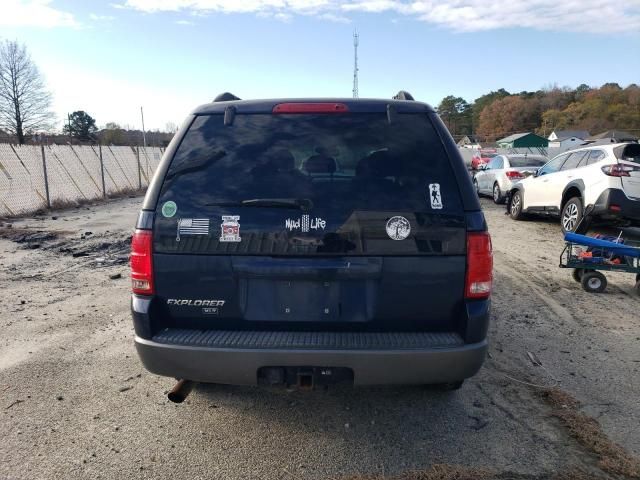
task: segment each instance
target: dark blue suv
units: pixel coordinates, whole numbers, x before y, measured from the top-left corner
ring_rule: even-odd
[[[402,92],[393,99],[289,99],[242,101],[228,94],[193,111],[168,148],[148,190],[132,241],[132,304],[136,348],[145,367],[153,373],[191,381],[233,384],[296,384],[305,388],[339,382],[363,384],[442,384],[454,389],[480,369],[486,354],[492,275],[491,241],[469,174],[449,133],[431,107]]]

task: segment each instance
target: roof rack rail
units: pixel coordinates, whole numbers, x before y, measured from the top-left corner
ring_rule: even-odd
[[[224,92],[218,95],[217,95],[213,101],[214,102],[221,102],[228,101],[241,100],[240,98],[236,96],[229,92]]]
[[[410,93],[403,90],[400,90],[396,95],[392,97],[392,99],[397,100],[401,100],[414,101],[414,98]]]

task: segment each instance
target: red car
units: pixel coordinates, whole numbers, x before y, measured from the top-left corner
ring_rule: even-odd
[[[474,171],[480,169],[481,165],[489,163],[490,160],[497,155],[497,151],[494,149],[481,149],[476,153],[472,156],[471,163],[471,167]]]

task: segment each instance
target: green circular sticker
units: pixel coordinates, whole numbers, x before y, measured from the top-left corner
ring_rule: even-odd
[[[164,217],[169,218],[173,217],[176,214],[177,210],[177,206],[175,202],[171,201],[166,201],[163,205],[161,210]]]

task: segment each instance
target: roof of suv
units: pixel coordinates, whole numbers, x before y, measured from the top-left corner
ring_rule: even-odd
[[[574,149],[568,150],[555,156],[557,156],[577,151],[594,150],[604,150],[612,154],[615,148],[633,143],[634,142],[622,142],[618,143],[594,144],[585,145]]]
[[[253,113],[271,113],[275,105],[285,103],[341,103],[346,105],[350,112],[357,113],[369,113],[386,112],[388,104],[393,106],[397,112],[404,113],[431,113],[435,110],[426,103],[410,100],[383,99],[325,98],[285,98],[283,99],[265,99],[247,100],[217,101],[201,105],[191,112],[192,115],[202,115],[219,113],[223,113],[227,107],[232,106],[236,107],[236,113],[246,114]]]

